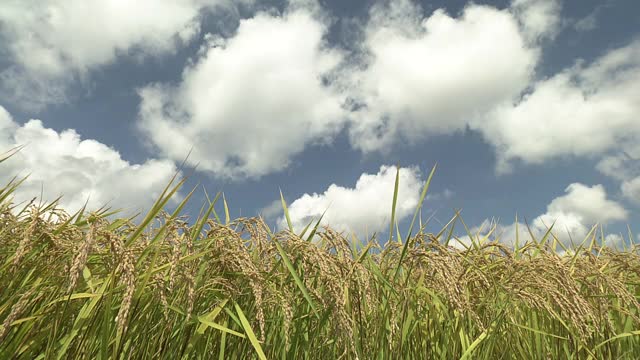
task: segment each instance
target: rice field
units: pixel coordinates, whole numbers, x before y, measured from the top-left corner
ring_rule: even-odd
[[[516,249],[485,239],[477,239],[467,249],[451,246],[454,230],[467,228],[457,214],[442,228],[429,233],[417,210],[408,229],[397,228],[392,214],[389,237],[361,240],[320,225],[320,219],[298,233],[291,229],[275,232],[260,218],[230,219],[227,203],[218,196],[193,200],[193,190],[173,212],[164,211],[169,200],[185,183],[175,178],[148,213],[136,220],[119,218],[108,210],[70,214],[52,204],[13,204],[11,197],[21,183],[17,179],[0,190],[0,358],[33,359],[154,359],[158,358],[185,359],[455,359],[640,359],[640,251],[636,245],[620,251],[602,246],[604,236],[597,228],[572,251],[559,251],[552,230],[540,238],[519,239]],[[205,202],[199,216],[188,217],[181,212],[188,201]],[[422,193],[421,205],[433,175],[433,170]],[[395,204],[381,204],[393,214]],[[285,199],[282,213],[287,214]]]

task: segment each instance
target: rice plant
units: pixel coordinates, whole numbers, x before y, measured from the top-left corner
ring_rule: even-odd
[[[561,359],[640,359],[640,252],[636,245],[621,251],[607,247],[594,229],[581,245],[569,251],[557,251],[551,230],[543,238],[519,239],[522,244],[512,249],[499,242],[476,238],[468,248],[451,247],[455,227],[463,223],[457,214],[438,233],[427,232],[417,210],[409,229],[402,236],[392,215],[389,238],[383,243],[375,236],[365,241],[321,225],[320,218],[298,233],[291,228],[274,233],[260,217],[231,219],[225,199],[207,197],[199,217],[189,219],[181,212],[194,191],[171,213],[165,212],[167,202],[185,183],[174,178],[145,217],[134,222],[106,210],[68,214],[54,203],[13,205],[12,194],[21,185],[18,178],[0,190],[0,358],[33,359],[157,359],[216,359],[239,358],[278,359]],[[423,190],[420,205],[427,192],[433,171]],[[216,213],[216,204],[224,208],[224,214]],[[288,217],[285,199],[282,212]]]

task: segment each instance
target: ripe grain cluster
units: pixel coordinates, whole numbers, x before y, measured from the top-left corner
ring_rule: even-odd
[[[399,229],[391,228],[393,236],[384,244],[374,238],[364,243],[315,222],[298,234],[289,229],[275,233],[259,218],[228,219],[227,202],[223,221],[214,210],[219,197],[209,201],[198,218],[192,221],[180,214],[184,203],[171,213],[162,211],[182,182],[168,188],[147,215],[135,223],[104,211],[68,214],[52,204],[15,206],[10,197],[20,183],[14,181],[0,191],[0,358],[153,359],[157,358],[222,359],[231,358],[292,359],[304,358],[345,359],[559,358],[640,359],[640,249],[633,245],[623,250],[603,247],[595,231],[572,251],[558,251],[551,231],[541,239],[524,239],[517,249],[479,238],[466,249],[450,245],[457,216],[439,232],[430,234],[422,223],[414,234],[400,235]]]

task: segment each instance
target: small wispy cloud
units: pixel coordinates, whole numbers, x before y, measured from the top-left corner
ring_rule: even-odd
[[[598,19],[602,12],[607,8],[612,6],[614,2],[613,0],[608,0],[598,5],[587,15],[579,19],[575,20],[573,26],[576,31],[581,32],[587,32],[595,30],[598,26]]]

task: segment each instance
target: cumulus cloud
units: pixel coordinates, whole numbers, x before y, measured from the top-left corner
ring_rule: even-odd
[[[3,95],[10,97],[27,107],[40,108],[50,103],[60,102],[66,100],[66,88],[71,83],[85,78],[90,70],[112,62],[120,54],[139,53],[153,55],[175,51],[177,45],[191,40],[199,32],[201,12],[232,4],[231,0],[187,0],[173,1],[139,0],[135,1],[113,0],[11,0],[0,2],[0,36],[4,49],[13,63],[0,72]]]
[[[506,225],[502,225],[495,221],[486,220],[478,227],[474,228],[470,231],[474,237],[478,234],[482,237],[495,227],[490,239],[494,239],[499,236],[498,240],[508,245],[514,245],[516,237],[516,226],[518,231],[519,240],[521,244],[532,239],[529,229],[536,239],[540,240],[553,224],[552,234],[566,246],[576,245],[581,243],[594,225],[603,225],[628,219],[628,212],[621,204],[607,198],[606,191],[602,185],[589,186],[575,182],[565,189],[566,194],[552,200],[548,205],[545,213],[534,218],[527,230],[527,225],[519,222]],[[616,246],[621,244],[623,240],[618,234],[606,234],[605,243],[611,246]],[[466,245],[470,244],[470,239],[468,235],[459,238],[458,247],[461,243]]]
[[[627,219],[629,213],[622,205],[615,201],[608,199],[604,187],[600,185],[589,186],[574,182],[565,189],[566,194],[554,199],[547,207],[547,211],[533,220],[532,225],[539,236],[544,234],[555,221],[553,232],[560,241],[566,245],[581,243],[594,224],[606,225],[610,223]]]
[[[235,35],[227,39],[210,36],[209,41],[193,64],[185,69],[181,83],[176,86],[164,84],[152,84],[138,91],[141,97],[139,126],[162,153],[173,159],[183,159],[186,153],[193,148],[189,161],[201,169],[222,177],[235,178],[257,177],[286,168],[293,156],[303,151],[307,145],[328,143],[344,124],[343,98],[337,90],[328,85],[332,72],[342,59],[342,53],[327,47],[324,40],[327,27],[302,8],[280,16],[261,13],[250,19],[242,20]]]
[[[550,159],[571,156],[598,157],[612,151],[621,151],[638,143],[640,139],[640,94],[637,90],[637,85],[640,80],[640,42],[637,41],[624,47],[613,50],[587,66],[580,63],[553,76],[535,83],[531,92],[525,95],[519,103],[498,106],[485,120],[476,122],[474,127],[482,132],[487,140],[495,146],[499,160],[498,172],[511,171],[513,160],[518,159],[527,164],[540,164]],[[610,168],[613,160],[609,158],[608,162],[600,165],[602,169]]]
[[[579,183],[574,183],[565,188],[566,195],[556,198],[547,206],[547,213],[573,213],[579,216],[582,221],[591,224],[598,222],[607,223],[626,219],[627,215],[626,211],[621,205],[614,201],[607,199],[606,191],[602,185],[595,185],[590,187]]]
[[[588,157],[599,161],[598,170],[624,182],[622,192],[630,198],[636,196],[634,181],[640,174],[627,158],[635,144],[640,143],[640,96],[636,85],[640,80],[640,42],[636,41],[617,49],[612,49],[591,63],[580,61],[550,77],[537,80],[535,71],[545,42],[555,37],[561,29],[560,2],[552,0],[514,0],[508,8],[502,9],[469,3],[456,18],[439,9],[423,19],[421,8],[413,2],[406,0],[374,6],[363,36],[363,50],[368,54],[367,61],[351,74],[351,95],[354,106],[349,132],[353,146],[363,151],[385,150],[402,140],[415,144],[430,135],[447,134],[469,128],[481,133],[487,142],[494,147],[497,157],[496,171],[500,174],[510,172],[517,161],[530,165],[566,157]]]
[[[0,164],[0,186],[6,184],[15,176],[30,176],[19,188],[14,199],[16,203],[39,197],[43,190],[44,201],[51,201],[62,195],[60,205],[66,210],[72,212],[81,208],[88,199],[88,209],[96,209],[104,205],[108,205],[113,208],[124,208],[128,211],[139,210],[147,210],[160,194],[176,171],[175,164],[166,160],[149,160],[142,164],[132,164],[122,159],[117,151],[95,140],[83,139],[72,129],[60,132],[44,127],[40,120],[31,120],[22,125],[15,122],[4,108],[0,107],[0,152],[4,152],[17,146],[24,145],[23,149],[8,160]]]
[[[556,1],[546,0],[515,1],[510,8],[500,10],[493,7],[473,4],[467,5],[460,16],[453,17],[440,8],[425,18],[420,17],[422,10],[412,2],[404,0],[374,7],[365,32],[363,48],[370,55],[366,66],[353,74],[355,88],[353,96],[360,109],[355,115],[350,131],[351,139],[354,145],[364,151],[382,150],[402,138],[415,142],[427,136],[449,133],[464,129],[471,120],[485,113],[498,104],[518,96],[529,84],[540,56],[538,40],[546,36],[556,28],[559,9]]]
[[[234,179],[255,178],[284,169],[296,155],[313,145],[329,143],[343,129],[347,129],[353,147],[366,152],[386,149],[400,141],[418,142],[428,135],[449,133],[465,129],[469,123],[505,101],[510,102],[529,85],[540,56],[540,40],[551,36],[557,27],[559,7],[555,0],[517,0],[506,10],[469,3],[459,17],[452,17],[441,9],[424,18],[420,8],[409,0],[402,0],[374,6],[363,30],[362,47],[353,54],[330,46],[325,39],[329,21],[307,1],[295,1],[283,15],[261,13],[241,21],[235,35],[225,38],[210,35],[194,61],[184,69],[182,80],[177,84],[151,84],[139,90],[141,99],[139,127],[163,155],[175,160],[182,159],[191,150],[190,162],[217,176]]]
[[[309,222],[318,220],[322,214],[326,211],[321,224],[330,226],[337,231],[343,231],[363,236],[387,229],[389,225],[396,173],[396,168],[391,166],[381,166],[377,174],[362,174],[353,188],[333,184],[323,193],[305,194],[291,203],[288,207],[290,218],[296,231],[301,231]],[[400,168],[400,173],[396,215],[399,222],[414,212],[417,207],[423,183],[419,169],[415,167]],[[278,219],[278,227],[282,229],[288,226],[283,216]]]
[[[630,180],[624,181],[621,186],[622,192],[624,196],[640,204],[640,176]]]

